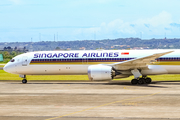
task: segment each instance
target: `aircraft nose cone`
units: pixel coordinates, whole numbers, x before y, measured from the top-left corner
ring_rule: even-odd
[[[7,63],[3,68],[4,71],[10,73],[14,72],[13,71],[13,69],[12,65],[11,65]]]
[[[14,69],[15,69],[13,64],[11,64],[7,63],[3,68],[4,71],[10,73],[15,73]]]
[[[8,72],[8,68],[6,64],[3,68],[4,71],[7,72]]]

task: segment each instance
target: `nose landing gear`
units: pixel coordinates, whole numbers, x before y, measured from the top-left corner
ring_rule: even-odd
[[[152,80],[150,79],[152,78],[146,77],[140,77],[142,78],[133,79],[131,80],[131,84],[135,85],[138,84],[150,84]]]
[[[27,79],[24,78],[22,81],[23,84],[26,84],[27,83]]]
[[[23,78],[22,83],[25,84],[27,83],[26,75],[19,75],[19,77]]]

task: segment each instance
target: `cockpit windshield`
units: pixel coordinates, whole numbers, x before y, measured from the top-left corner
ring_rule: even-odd
[[[11,59],[10,62],[14,62],[15,60],[16,59]]]

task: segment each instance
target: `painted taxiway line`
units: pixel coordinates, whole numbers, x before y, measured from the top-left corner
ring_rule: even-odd
[[[129,99],[124,99],[119,101],[115,101],[110,103],[103,104],[98,106],[93,107],[78,111],[63,115],[51,118],[45,119],[46,120],[52,120],[60,118],[71,115],[79,113],[90,110],[98,108],[112,104],[126,101],[133,100],[146,97],[155,95],[161,92],[156,92],[158,93],[148,94],[150,95],[145,95],[137,97],[127,98]]]

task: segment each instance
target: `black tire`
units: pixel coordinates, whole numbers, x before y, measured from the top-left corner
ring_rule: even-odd
[[[145,81],[148,85],[149,84],[152,82],[151,78],[146,78]]]
[[[26,78],[25,80],[24,78],[22,81],[23,84],[26,84],[27,82]]]
[[[138,81],[138,84],[144,84],[144,78],[140,78]]]
[[[132,85],[136,85],[138,82],[138,80],[136,79],[132,79],[131,82]]]

